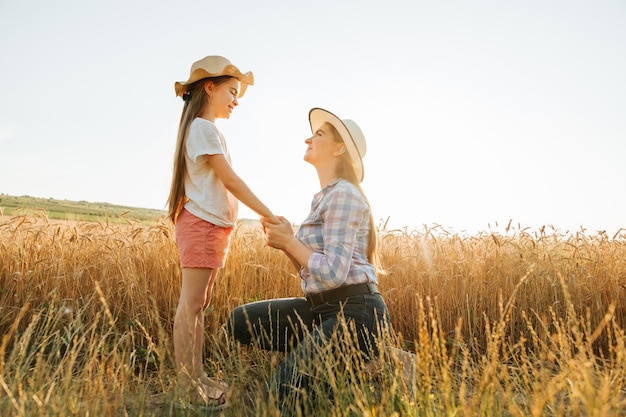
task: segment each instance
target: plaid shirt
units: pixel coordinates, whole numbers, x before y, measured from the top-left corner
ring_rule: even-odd
[[[304,294],[315,293],[336,288],[340,286],[363,283],[378,283],[374,268],[367,259],[367,251],[370,227],[370,209],[366,200],[354,185],[345,180],[340,179],[327,186],[315,195],[311,207],[311,212],[301,225],[295,235],[298,240],[315,252],[308,259],[308,271],[301,267],[300,273]]]

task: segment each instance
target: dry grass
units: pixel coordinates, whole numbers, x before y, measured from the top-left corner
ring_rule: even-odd
[[[419,230],[380,231],[381,258],[387,270],[379,285],[388,304],[397,337],[387,342],[414,351],[417,365],[414,381],[407,386],[401,377],[400,360],[391,352],[381,373],[371,377],[358,362],[333,373],[319,370],[336,369],[330,361],[315,369],[333,391],[335,402],[313,400],[304,415],[434,416],[441,415],[481,416],[486,415],[536,416],[587,415],[618,416],[626,406],[626,353],[624,331],[626,320],[626,232],[615,235],[559,232],[553,229],[514,229],[509,226],[503,231],[464,236],[436,227]],[[15,217],[0,223],[0,415],[12,416],[123,415],[185,415],[174,409],[171,327],[180,284],[177,253],[170,225],[161,221],[154,224],[53,223],[44,217]],[[260,228],[241,224],[235,231],[227,264],[218,279],[212,306],[207,313],[207,367],[232,383],[231,407],[224,415],[278,416],[275,406],[260,400],[259,391],[280,355],[236,346],[221,328],[230,309],[238,304],[257,299],[299,295],[299,282],[284,255],[265,247]],[[355,378],[369,383],[351,383]]]
[[[506,337],[519,338],[521,333],[526,333],[527,324],[522,313],[528,314],[534,326],[549,327],[552,313],[563,320],[570,306],[566,302],[564,289],[570,293],[570,301],[576,312],[589,317],[591,323],[599,324],[612,304],[615,309],[614,318],[619,326],[624,328],[626,323],[626,229],[612,238],[604,234],[588,235],[580,231],[572,234],[543,229],[532,232],[527,229],[512,229],[508,226],[503,234],[492,232],[469,236],[462,236],[448,232],[440,227],[411,232],[399,231],[382,233],[381,255],[390,274],[382,279],[381,286],[398,327],[408,339],[414,340],[416,326],[414,313],[419,298],[429,297],[441,313],[442,327],[449,332],[453,331],[459,318],[463,319],[462,332],[464,339],[478,342],[477,347],[485,347],[485,317],[492,320],[500,318],[502,303],[512,302],[510,316],[507,321]],[[517,290],[515,300],[510,299]]]

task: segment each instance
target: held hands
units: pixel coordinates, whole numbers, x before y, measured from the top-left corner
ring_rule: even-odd
[[[285,249],[293,239],[295,239],[293,230],[289,221],[281,216],[271,218],[261,217],[261,223],[263,226],[264,231],[266,235],[266,239],[268,246],[278,249]]]
[[[266,222],[274,224],[279,224],[280,222],[279,218],[272,213],[270,213],[270,216],[261,216],[261,223]],[[264,228],[265,230],[265,225]]]
[[[263,231],[265,233],[267,232],[267,228],[266,228],[265,224],[280,224],[280,222],[279,218],[272,213],[270,213],[269,216],[261,215],[260,217],[260,221],[262,225]]]

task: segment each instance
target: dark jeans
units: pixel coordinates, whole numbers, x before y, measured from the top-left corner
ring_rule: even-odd
[[[363,360],[367,361],[379,355],[378,339],[389,329],[389,314],[385,303],[380,294],[365,294],[350,297],[341,301],[329,302],[312,307],[305,298],[296,298],[274,299],[250,303],[235,308],[230,314],[228,321],[228,328],[235,339],[243,344],[256,345],[264,349],[286,352],[286,356],[273,373],[270,390],[276,390],[279,400],[284,400],[294,389],[305,388],[311,382],[309,376],[300,371],[299,365],[313,361],[319,364],[320,356],[328,354],[329,340],[353,340],[362,355]],[[339,352],[333,351],[335,358],[344,356]],[[345,346],[339,343],[332,346]]]

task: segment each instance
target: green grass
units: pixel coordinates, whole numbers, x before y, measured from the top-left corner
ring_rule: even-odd
[[[137,220],[141,222],[150,222],[167,215],[164,210],[130,207],[101,202],[96,202],[61,200],[50,198],[40,198],[28,196],[12,196],[0,193],[0,214],[9,216],[22,215],[29,215],[45,217],[49,219],[58,220],[86,221],[122,223],[132,220]]]

